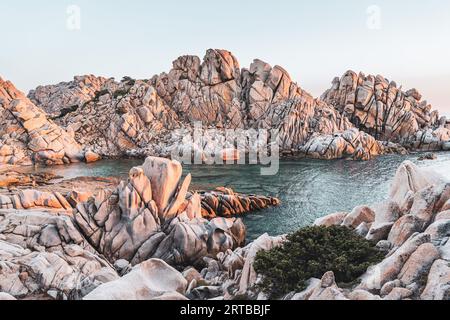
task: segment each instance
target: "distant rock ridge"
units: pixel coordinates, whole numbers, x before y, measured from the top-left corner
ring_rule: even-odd
[[[394,82],[388,80],[381,76],[365,75],[361,73],[357,74],[352,71],[348,71],[342,77],[333,79],[333,86],[322,95],[322,100],[336,108],[338,112],[345,116],[358,128],[372,135],[377,139],[388,141],[397,142],[413,150],[441,150],[444,143],[449,141],[450,135],[447,118],[439,118],[439,111],[433,110],[431,106],[422,96],[416,88],[405,91]]]
[[[347,158],[365,160],[390,152],[405,152],[405,148],[412,150],[450,150],[450,124],[448,120],[439,116],[415,89],[404,91],[381,76],[367,76],[350,71],[333,81],[333,86],[322,95],[321,99],[316,99],[293,82],[288,72],[278,65],[273,67],[256,58],[249,68],[242,68],[234,55],[230,51],[209,49],[202,61],[198,56],[185,55],[175,60],[171,70],[146,80],[136,80],[125,76],[121,82],[91,75],[75,77],[73,81],[39,87],[29,93],[28,98],[71,136],[83,149],[95,154],[85,158],[132,156],[138,155],[143,157],[151,155],[168,157],[174,149],[186,147],[183,139],[186,133],[178,134],[173,130],[183,128],[190,132],[195,121],[201,121],[205,128],[216,128],[220,132],[226,129],[278,129],[281,154],[326,159]],[[214,148],[216,136],[203,140],[202,148]],[[7,157],[3,162],[12,161]]]

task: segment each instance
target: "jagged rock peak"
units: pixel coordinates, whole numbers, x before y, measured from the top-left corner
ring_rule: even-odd
[[[415,148],[420,147],[421,141],[415,135],[422,130],[435,129],[439,126],[439,115],[426,100],[422,100],[422,96],[416,88],[405,91],[394,82],[380,75],[365,75],[362,71],[358,74],[350,69],[340,78],[335,78],[332,83],[332,87],[323,94],[321,100],[333,106],[340,112],[347,116],[355,126],[369,133],[378,139],[399,142],[403,144],[412,144]]]

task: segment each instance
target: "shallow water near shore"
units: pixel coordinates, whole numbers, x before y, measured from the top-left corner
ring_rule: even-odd
[[[430,161],[418,161],[419,154],[405,156],[393,155],[384,156],[367,162],[342,160],[325,161],[308,159],[281,161],[279,173],[275,176],[260,176],[260,166],[254,165],[230,165],[194,166],[184,165],[183,174],[191,173],[193,177],[191,190],[211,190],[218,186],[225,186],[242,193],[268,195],[278,197],[282,202],[281,206],[245,216],[244,220],[248,230],[248,239],[251,240],[266,232],[273,236],[294,231],[302,227],[312,224],[316,218],[335,212],[352,210],[356,206],[366,204],[374,204],[387,198],[390,184],[399,165],[406,160],[410,160],[422,167],[431,169],[441,174],[450,181],[450,153],[437,153],[438,159]],[[124,159],[122,160],[107,160],[91,164],[77,164],[65,166],[29,168],[28,171],[48,171],[68,179],[83,176],[118,176],[126,178],[130,167],[141,165],[143,161],[134,159]]]

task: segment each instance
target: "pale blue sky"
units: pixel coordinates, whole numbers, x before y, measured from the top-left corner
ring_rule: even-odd
[[[0,0],[0,20],[2,24],[2,38],[0,50],[0,75],[12,81],[24,92],[40,84],[49,84],[72,79],[73,75],[89,73],[120,78],[125,75],[144,79],[170,69],[172,60],[183,54],[195,54],[202,57],[207,48],[221,48],[230,50],[236,55],[242,66],[248,66],[254,58],[260,58],[274,65],[279,64],[289,71],[293,79],[317,97],[329,87],[332,79],[349,69],[384,75],[407,88],[417,87],[434,106],[450,115],[450,0],[411,1],[401,0],[341,0],[317,1],[281,0],[276,1],[248,0],[209,1],[141,0],[70,0],[9,1]],[[81,10],[81,30],[73,31],[66,29],[66,10],[69,5],[78,5]],[[372,5],[379,6],[381,14],[381,30],[372,30],[367,27],[367,8]]]

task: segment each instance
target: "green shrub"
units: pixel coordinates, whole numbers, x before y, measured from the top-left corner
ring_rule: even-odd
[[[124,96],[128,94],[128,90],[123,89],[123,90],[118,89],[118,90],[115,91],[113,95],[113,96],[116,100],[119,96]]]
[[[375,246],[375,244],[358,235],[353,231],[345,227],[308,227],[288,236],[283,246],[267,251],[261,251],[257,254],[254,264],[255,271],[263,276],[262,283],[258,285],[265,292],[269,294],[273,299],[293,291],[300,292],[304,290],[306,281],[311,278],[321,278],[327,271],[333,271],[337,282],[344,284],[352,283],[365,272],[369,266],[379,262],[385,257]]]

